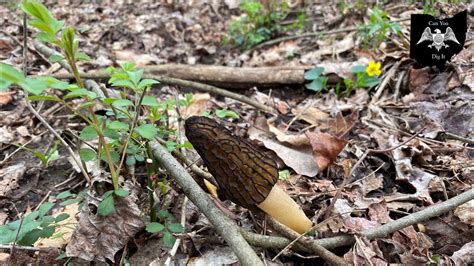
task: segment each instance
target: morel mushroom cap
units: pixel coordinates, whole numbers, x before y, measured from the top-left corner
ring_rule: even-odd
[[[278,169],[276,164],[273,160],[246,141],[233,135],[230,131],[213,120],[206,117],[194,116],[185,120],[185,129],[187,137],[203,160],[209,171],[216,179],[219,189],[225,197],[237,204],[251,210],[258,210],[257,207],[287,226],[300,233],[307,231],[312,224],[298,205],[285,192],[275,185],[278,180]]]
[[[218,184],[219,189],[225,197],[239,205],[252,210],[257,205],[265,200],[273,187],[278,180],[278,169],[276,163],[267,156],[259,151],[245,140],[233,136],[231,132],[213,120],[206,117],[198,116],[189,117],[185,122],[185,134],[203,160],[209,171],[215,178]]]

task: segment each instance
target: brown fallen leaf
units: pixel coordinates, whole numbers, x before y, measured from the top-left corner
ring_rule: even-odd
[[[184,114],[185,118],[193,116],[198,116],[203,115],[203,114],[207,109],[207,105],[211,97],[208,93],[197,93],[193,95],[191,104],[187,107],[183,107],[181,108],[185,110],[180,113]]]
[[[312,150],[310,146],[297,147],[292,145],[281,143],[267,134],[268,126],[265,118],[261,117],[258,117],[255,122],[255,127],[251,127],[248,132],[249,138],[251,140],[256,140],[262,142],[266,148],[275,152],[280,159],[282,159],[285,164],[290,167],[298,174],[313,177],[318,173],[318,168],[312,157]]]
[[[309,138],[313,151],[313,155],[314,159],[320,170],[324,170],[325,169],[336,160],[337,155],[340,153],[347,143],[347,141],[338,138],[329,134],[325,133],[317,132],[313,132],[307,131],[305,135]]]
[[[115,212],[107,216],[102,216],[92,213],[89,206],[96,206],[100,203],[93,197],[88,197],[87,202],[82,209],[80,216],[79,222],[72,235],[70,241],[66,247],[66,254],[70,257],[77,257],[89,261],[100,261],[105,262],[107,259],[114,262],[114,257],[116,252],[124,247],[127,242],[138,232],[144,228],[144,223],[141,216],[142,212],[137,204],[136,187],[132,191],[132,186],[127,180],[124,187],[130,191],[130,195],[124,198],[118,197],[114,198],[115,204]]]
[[[5,105],[11,102],[12,98],[12,95],[16,93],[15,91],[0,91],[0,105]]]
[[[310,145],[309,139],[303,134],[299,134],[291,135],[283,132],[272,124],[268,124],[269,131],[275,134],[275,135],[278,140],[278,141],[287,143],[296,146]]]
[[[304,108],[300,108],[296,107],[298,108],[293,108],[291,111],[294,115],[307,122],[312,126],[319,125],[320,123],[328,120],[330,116],[326,113],[314,107]]]

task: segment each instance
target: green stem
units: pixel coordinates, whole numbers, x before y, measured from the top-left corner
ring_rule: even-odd
[[[145,88],[142,93],[140,98],[135,108],[135,116],[133,121],[132,122],[129,134],[128,134],[126,142],[124,144],[122,155],[118,169],[120,170],[122,167],[126,154],[126,150],[132,134],[138,122],[139,115],[142,101],[146,92],[146,88]]]

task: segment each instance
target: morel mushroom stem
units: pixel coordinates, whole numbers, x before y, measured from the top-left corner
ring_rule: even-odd
[[[311,228],[312,224],[298,204],[284,191],[276,185],[272,189],[270,193],[264,201],[257,205],[263,211],[281,223],[287,226],[297,232],[303,234]]]

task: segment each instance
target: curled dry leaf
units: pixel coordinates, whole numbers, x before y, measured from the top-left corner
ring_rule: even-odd
[[[114,197],[115,205],[115,212],[108,216],[100,216],[91,212],[89,206],[99,204],[93,198],[89,197],[81,212],[79,223],[76,228],[66,249],[67,256],[72,257],[77,257],[89,261],[101,261],[105,262],[108,259],[113,262],[115,253],[119,250],[138,232],[143,229],[144,225],[140,215],[141,211],[136,203],[137,200],[135,192],[131,191],[130,195],[124,198],[118,197]]]
[[[254,140],[261,141],[265,147],[275,152],[280,159],[282,159],[285,164],[290,167],[298,174],[307,176],[312,177],[318,173],[318,169],[312,157],[312,152],[311,147],[296,147],[288,144],[284,144],[272,139],[265,130],[268,130],[268,126],[264,117],[258,117],[255,122],[255,127],[251,127],[248,132],[250,140]]]
[[[0,105],[5,105],[11,102],[12,98],[12,95],[16,93],[13,91],[0,91]]]
[[[384,259],[383,253],[380,249],[376,241],[369,241],[368,239],[360,237],[356,237],[356,242],[353,248],[349,252],[344,255],[344,259],[347,261],[351,261],[353,265],[387,265],[387,263]]]
[[[315,126],[320,124],[320,123],[328,120],[330,116],[326,113],[314,107],[302,108],[296,107],[291,110],[292,114],[307,122],[312,126]]]
[[[347,141],[343,140],[331,135],[326,133],[316,132],[311,132],[307,131],[306,135],[310,141],[313,151],[314,159],[319,169],[323,170],[325,169],[336,160],[337,155],[340,153],[347,143]]]
[[[474,226],[474,200],[471,200],[459,206],[454,210],[454,214],[459,217],[459,219],[463,222],[472,226],[473,224]]]
[[[309,139],[303,134],[297,134],[293,135],[287,134],[283,132],[272,124],[268,124],[269,131],[275,134],[276,138],[278,139],[278,141],[287,143],[296,146],[310,145]]]
[[[454,261],[455,265],[472,265],[474,262],[474,241],[471,241],[463,246],[462,248],[455,252],[453,254],[451,258]]]

